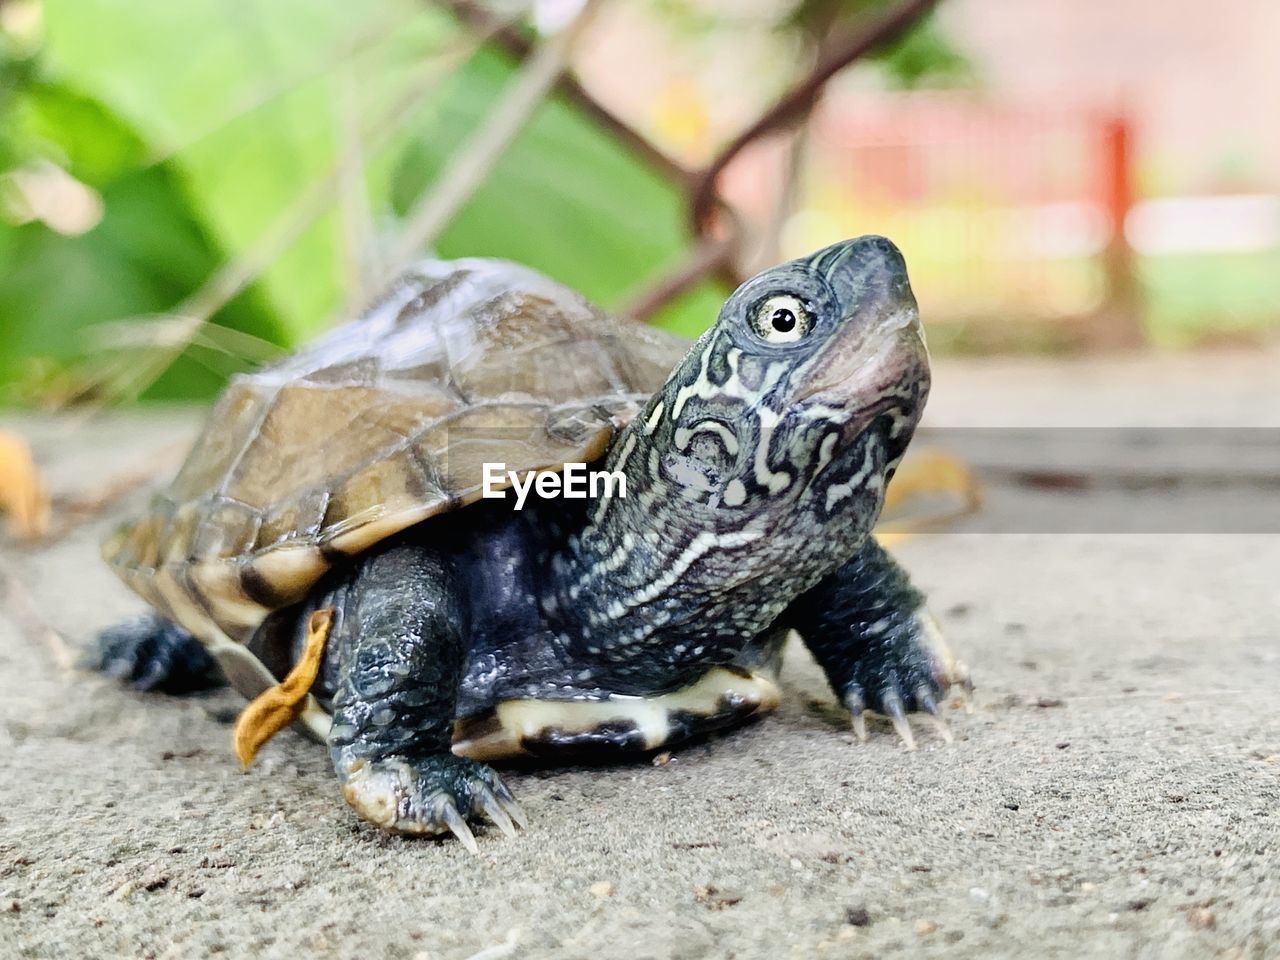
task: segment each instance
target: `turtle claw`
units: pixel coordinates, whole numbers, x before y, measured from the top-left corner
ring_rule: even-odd
[[[452,833],[472,855],[479,855],[479,850],[477,842],[465,819],[460,814],[452,798],[446,798],[441,805],[441,815],[444,822]]]
[[[949,726],[944,718],[938,705],[928,688],[923,686],[918,688],[915,695],[916,701],[920,709],[927,714],[930,721],[941,738],[949,744],[954,742],[954,737]]]
[[[868,736],[865,713],[865,699],[860,689],[856,686],[845,693],[844,700],[845,706],[849,709],[851,716],[851,723],[853,731],[858,740],[863,743],[867,742]]]
[[[479,854],[479,847],[468,822],[483,814],[507,836],[515,836],[514,821],[524,826],[525,818],[509,790],[490,767],[476,761],[447,754],[432,754],[422,758],[387,757],[372,761],[359,761],[350,769],[343,786],[344,797],[365,820],[391,833],[436,836],[453,834],[471,854]]]
[[[931,717],[930,721],[935,730],[945,743],[950,744],[954,743],[954,735],[946,721],[940,717]]]
[[[972,714],[974,709],[974,686],[968,666],[963,661],[953,661],[948,679],[954,689],[959,689],[957,700],[966,714]]]
[[[916,751],[916,743],[907,719],[905,709],[900,695],[893,688],[883,693],[881,707],[889,718],[907,750]]]
[[[528,819],[521,806],[514,798],[500,779],[495,790],[501,807],[516,825],[522,829],[528,829]]]
[[[486,787],[481,787],[478,791],[477,797],[480,808],[490,820],[507,836],[513,838],[517,835],[511,818],[503,808],[494,792]]]
[[[966,706],[970,703],[973,684],[966,666],[952,656],[935,623],[925,610],[919,610],[909,619],[889,631],[884,642],[874,646],[855,661],[843,686],[842,698],[851,715],[854,733],[862,742],[867,739],[866,713],[873,711],[889,720],[907,750],[917,750],[916,737],[908,718],[911,713],[921,713],[943,742],[954,743],[955,737],[942,713],[941,702],[954,693]]]

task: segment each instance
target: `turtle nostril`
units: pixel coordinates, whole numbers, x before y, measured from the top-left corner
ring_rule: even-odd
[[[898,297],[909,292],[905,259],[896,245],[886,238],[878,235],[869,235],[848,240],[819,252],[811,259],[815,266],[834,287],[847,289],[850,299],[877,290]]]
[[[906,284],[906,267],[905,260],[897,246],[884,237],[874,237],[871,245],[872,249],[872,255],[879,260],[881,266],[892,279],[890,285]]]

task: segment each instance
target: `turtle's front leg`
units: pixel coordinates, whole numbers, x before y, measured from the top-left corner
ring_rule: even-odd
[[[420,545],[397,545],[364,558],[350,582],[330,641],[329,656],[338,656],[333,725],[328,739],[333,764],[348,802],[366,820],[393,833],[434,835],[452,831],[473,853],[478,849],[466,821],[483,813],[507,834],[513,833],[512,818],[523,824],[523,816],[506,786],[489,766],[450,753],[457,690],[464,660],[466,619],[463,593],[451,563]]]
[[[924,596],[911,585],[905,572],[875,539],[870,537],[856,556],[801,596],[789,608],[786,622],[798,629],[835,691],[852,713],[854,729],[860,739],[866,740],[864,712],[868,707],[890,718],[908,748],[914,748],[914,739],[906,718],[907,711],[921,710],[934,718],[943,737],[951,739],[937,705],[954,685],[971,690],[967,668],[953,657],[925,605]]]

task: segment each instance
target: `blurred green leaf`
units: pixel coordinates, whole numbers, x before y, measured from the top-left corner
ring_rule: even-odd
[[[865,59],[877,67],[890,86],[907,89],[928,83],[938,86],[961,86],[974,82],[974,70],[968,58],[952,44],[931,13],[913,25],[898,39],[874,51]],[[855,32],[900,4],[903,0],[799,0],[782,23],[784,28],[801,32],[812,38],[828,36],[835,32]]]
[[[360,4],[316,3],[312,0],[274,0],[229,6],[221,0],[139,0],[125,5],[111,0],[46,0],[48,28],[47,56],[59,72],[96,93],[138,128],[154,154],[175,157],[212,236],[229,251],[247,251],[289,211],[307,187],[332,171],[344,144],[336,109],[344,72],[353,85],[362,116],[377,116],[421,74],[425,63],[444,54],[458,30],[450,20],[422,0],[369,0]],[[346,296],[343,236],[338,216],[328,213],[309,228],[262,274],[262,290],[284,325],[287,343],[296,343],[320,330]],[[367,181],[374,211],[384,208],[389,155],[368,157]],[[402,117],[406,136],[413,113]]]
[[[61,85],[37,81],[26,90],[16,120],[24,126],[27,134],[42,144],[55,149],[57,155],[50,157],[74,177],[99,189],[123,173],[138,168],[143,162],[146,150],[142,139],[110,113],[100,102]]]
[[[43,80],[29,86],[12,123],[77,178],[99,189],[107,209],[100,225],[80,238],[62,237],[38,224],[0,229],[4,274],[0,279],[0,376],[12,381],[40,357],[66,363],[84,347],[84,331],[97,322],[170,310],[235,255],[254,248],[312,185],[331,175],[351,135],[336,106],[343,96],[354,96],[363,135],[464,36],[455,23],[417,0],[374,0],[359,7],[287,0],[229,8],[219,0],[189,0],[180,6],[149,0],[126,5],[104,0],[46,0],[47,42],[41,54]],[[681,261],[689,245],[682,194],[564,101],[547,102],[437,244],[441,256],[504,256],[536,266],[611,307]],[[378,231],[393,233],[395,218],[428,186],[448,155],[485,116],[518,67],[497,51],[485,51],[399,116],[386,150],[366,150],[364,180]],[[293,345],[319,331],[346,298],[350,256],[335,204],[268,266],[256,286],[214,317],[215,321],[275,342]],[[723,296],[716,284],[708,282],[671,304],[659,322],[694,335],[713,319]],[[211,393],[225,369],[202,370],[191,351],[148,395],[196,396]]]
[[[938,25],[936,18],[929,16],[899,39],[874,55],[873,60],[879,64],[892,86],[903,89],[917,88],[927,84],[934,87],[959,87],[972,85],[976,79],[976,72],[970,60],[954,46]]]
[[[93,171],[104,205],[104,216],[94,228],[79,236],[63,236],[38,221],[16,226],[0,223],[0,382],[13,394],[33,377],[46,377],[68,369],[84,358],[88,333],[100,322],[170,310],[201,283],[226,257],[221,249],[208,235],[178,173],[169,164],[123,170],[127,158],[139,159],[139,137],[102,105],[76,93],[45,84],[38,89],[35,113],[52,105],[70,105],[76,116],[92,119],[77,129],[68,154],[77,172]],[[226,373],[210,371],[188,354],[172,367],[145,395],[157,398],[206,397],[219,386]],[[282,331],[257,294],[251,289],[216,315],[216,322],[261,338],[279,340]],[[76,153],[93,154],[92,132],[102,139],[103,151],[94,161],[76,165]]]

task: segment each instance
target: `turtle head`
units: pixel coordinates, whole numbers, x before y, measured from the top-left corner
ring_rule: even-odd
[[[726,301],[715,324],[702,338],[650,409],[650,423],[668,419],[661,468],[667,479],[728,516],[776,518],[775,530],[799,509],[820,522],[855,505],[861,525],[869,528],[879,510],[885,483],[903,453],[921,414],[929,386],[928,360],[916,305],[901,252],[885,237],[867,236],[832,245],[814,254],[770,268],[742,284]]]
[[[571,540],[573,581],[564,594],[566,610],[586,582],[610,601],[589,614],[598,646],[615,642],[624,655],[632,655],[637,644],[679,622],[677,653],[691,634],[708,639],[694,648],[713,658],[726,654],[717,644],[760,634],[803,592],[856,554],[874,526],[883,502],[885,487],[921,416],[929,386],[929,362],[902,255],[887,239],[867,235],[761,272],[733,292],[709,328],[612,446],[608,469],[626,474],[626,497],[602,499],[581,535]]]

